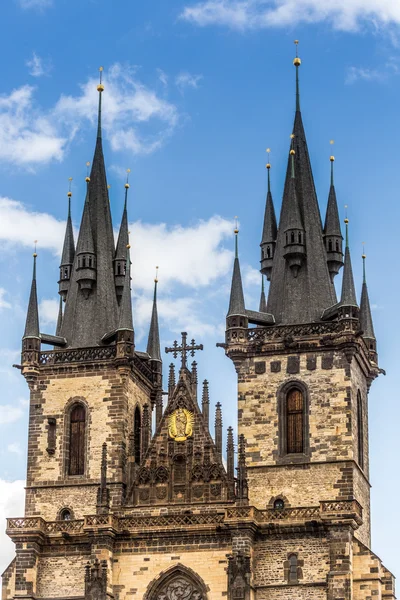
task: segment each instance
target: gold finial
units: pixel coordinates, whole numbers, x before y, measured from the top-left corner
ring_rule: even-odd
[[[88,184],[90,181],[89,172],[90,162],[88,162],[90,161],[86,162],[87,171],[87,175],[85,179],[85,180]]]
[[[36,258],[37,256],[37,244],[38,240],[34,240],[34,250],[33,257]]]
[[[128,248],[126,249],[130,249],[131,247],[132,246],[128,243],[126,247]]]
[[[295,135],[293,132],[290,136],[290,138],[292,141],[295,137]]]
[[[239,233],[238,224],[238,216],[236,216],[234,217],[235,221],[235,226],[234,233],[237,235]]]
[[[349,223],[347,211],[348,207],[348,205],[346,205],[344,206],[345,210],[345,216],[344,223],[347,224]]]
[[[107,186],[108,191],[110,189],[111,187],[111,186],[109,183]]]
[[[268,155],[268,161],[266,165],[266,167],[268,170],[272,167],[271,166],[269,159],[269,155],[271,151],[271,149],[269,148],[267,148],[266,151]]]
[[[156,267],[156,273],[154,281],[156,283],[158,283],[158,271],[159,267],[157,265]]]
[[[71,187],[71,183],[73,179],[72,177],[69,177],[69,187],[67,195],[69,198],[72,197]]]
[[[102,92],[104,91],[104,86],[102,83],[102,74],[104,69],[101,65],[99,68],[100,75],[99,76],[99,84],[97,87],[97,91],[101,93]]]
[[[293,59],[293,64],[297,67],[301,65],[301,60],[298,56],[298,48],[299,40],[294,40],[294,43],[296,47],[296,56],[294,60]]]
[[[127,176],[125,186],[126,190],[127,189],[130,187],[129,182],[129,174],[131,170],[129,169],[127,169],[126,172],[127,172]]]
[[[363,251],[362,255],[362,259],[366,259],[365,248],[365,242],[362,242]]]
[[[291,156],[295,155],[295,150],[293,149],[290,150],[290,155],[293,155]]]
[[[330,157],[330,161],[333,162],[335,161],[335,158],[332,154]],[[334,140],[330,140],[330,145],[334,145]]]

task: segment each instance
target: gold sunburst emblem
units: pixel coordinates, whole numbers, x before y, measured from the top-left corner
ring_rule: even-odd
[[[186,441],[187,438],[192,436],[193,432],[193,426],[194,416],[192,412],[183,407],[178,407],[169,417],[168,426],[169,436],[178,442]]]

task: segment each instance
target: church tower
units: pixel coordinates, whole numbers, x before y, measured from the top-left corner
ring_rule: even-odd
[[[331,182],[324,228],[321,220],[300,106],[299,71],[301,62],[296,53],[296,108],[279,222],[277,226],[270,184],[270,163],[268,162],[268,189],[261,243],[261,272],[270,280],[267,303],[261,298],[259,313],[246,309],[240,272],[236,229],[236,251],[229,308],[226,321],[226,354],[234,363],[238,377],[238,431],[246,441],[246,458],[248,501],[269,523],[268,535],[252,538],[252,579],[257,598],[285,599],[292,598],[365,599],[375,595],[380,598],[394,598],[393,578],[371,551],[368,422],[368,392],[373,381],[380,373],[365,273],[360,308],[356,298],[349,244],[349,223],[346,217],[344,255],[334,181],[334,159],[331,155]],[[342,294],[338,302],[333,282],[343,265]]]
[[[238,374],[238,437],[228,426],[226,452],[223,447],[223,415],[220,401],[216,401],[213,427],[210,423],[210,388],[206,379],[199,390],[197,363],[193,358],[204,348],[185,333],[164,352],[181,361],[177,370],[171,362],[165,392],[157,305],[158,273],[155,277],[153,303],[146,352],[136,347],[131,295],[131,261],[128,228],[128,179],[125,185],[125,202],[116,248],[114,239],[102,143],[101,116],[104,87],[100,77],[97,138],[76,246],[71,219],[71,190],[60,268],[60,309],[55,336],[41,332],[36,279],[37,259],[36,252],[19,368],[31,391],[25,516],[7,519],[7,533],[15,544],[16,556],[2,576],[2,600],[331,600],[394,600],[394,578],[371,549],[368,428],[368,390],[380,371],[365,271],[360,306],[355,295],[347,218],[344,251],[334,183],[334,160],[331,156],[331,183],[324,227],[321,220],[300,108],[299,75],[300,60],[296,55],[296,109],[279,223],[276,219],[268,161],[268,189],[261,243],[261,297],[258,311],[246,309],[240,265],[237,225],[233,271],[224,347]],[[343,266],[341,298],[337,300],[333,281]],[[270,284],[265,296],[264,275]]]

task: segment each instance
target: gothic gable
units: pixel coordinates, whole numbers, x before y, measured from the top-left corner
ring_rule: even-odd
[[[163,504],[167,503],[216,502],[226,500],[227,495],[226,474],[220,455],[205,423],[203,416],[193,395],[193,384],[190,371],[181,368],[180,378],[173,392],[159,425],[136,475],[135,485],[133,486],[131,502],[136,505]]]

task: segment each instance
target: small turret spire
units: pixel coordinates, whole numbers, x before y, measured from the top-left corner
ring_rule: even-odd
[[[28,306],[26,322],[24,334],[23,338],[40,338],[39,320],[38,305],[37,295],[36,272],[36,262],[37,256],[36,247],[37,241],[35,241],[35,250],[33,254],[33,270],[31,288]]]
[[[59,309],[57,321],[56,330],[56,336],[59,336],[61,331],[62,326],[63,312],[63,303],[62,296],[60,296],[59,303]]]
[[[119,320],[118,329],[123,330],[133,331],[132,305],[130,283],[131,279],[130,272],[131,261],[130,260],[130,245],[128,244],[126,248],[126,264],[124,286],[121,300]]]
[[[158,265],[156,268],[156,275],[154,281],[154,287],[153,304],[151,320],[147,348],[147,352],[150,356],[152,360],[161,361],[160,341],[159,332],[158,314],[157,307],[157,296],[158,274]]]
[[[239,231],[238,227],[237,218],[235,216],[236,224],[234,232],[235,236],[235,255],[233,272],[231,288],[230,301],[227,317],[235,315],[241,316],[245,316],[245,305],[242,282],[240,268],[238,252],[238,235]]]
[[[222,462],[222,412],[221,403],[217,402],[216,406],[215,417],[215,445],[218,456],[220,461]]]
[[[291,270],[294,277],[297,278],[298,272],[304,263],[306,254],[305,243],[305,233],[302,221],[296,188],[295,167],[295,158],[294,141],[295,135],[291,133],[291,147],[289,155],[290,161],[290,177],[288,183],[288,198],[290,205],[290,211],[288,215],[287,224],[284,231],[285,235],[284,256]]]
[[[209,384],[207,380],[203,381],[202,403],[202,413],[204,422],[207,428],[208,430],[209,428],[209,402],[210,404],[209,395],[209,388],[208,386]]]
[[[124,206],[116,249],[114,261],[114,271],[116,290],[119,303],[121,299],[123,287],[124,275],[126,268],[126,248],[129,242],[128,219],[127,211],[128,191],[130,187],[129,182],[129,177],[130,169],[127,169],[127,176],[125,186],[125,195]]]
[[[81,225],[77,244],[76,253],[78,258],[77,273],[77,280],[81,290],[87,298],[94,286],[96,279],[96,260],[92,228],[90,218],[89,195],[89,187],[90,179],[88,175],[86,178],[87,188],[85,203],[83,212]]]
[[[366,256],[364,251],[362,255],[363,265],[363,280],[361,297],[360,306],[360,326],[363,333],[363,338],[367,340],[376,341],[374,330],[371,311],[369,297],[368,289],[366,279]]]
[[[234,447],[233,428],[228,426],[227,443],[227,467],[228,489],[228,499],[232,501],[235,497],[235,491],[234,468]]]
[[[74,262],[75,252],[75,247],[71,213],[71,201],[72,193],[71,189],[72,177],[69,177],[69,187],[67,195],[68,199],[68,214],[61,261],[60,268],[59,291],[60,294],[65,300],[69,289],[72,267]]]
[[[269,156],[271,150],[267,147],[268,159],[266,166],[268,177],[268,186],[264,217],[264,221],[261,244],[261,272],[266,275],[269,281],[270,278],[275,251],[277,232],[277,224],[273,200],[271,191],[270,176],[270,172],[271,166]]]
[[[343,239],[341,232],[340,222],[335,189],[334,182],[334,166],[335,158],[332,154],[330,157],[331,169],[331,180],[324,229],[324,241],[327,254],[327,263],[332,283],[334,279],[343,265],[342,243]],[[333,145],[334,141],[332,139],[329,144]]]
[[[267,308],[265,292],[264,283],[264,277],[262,274],[261,281],[261,292],[259,308],[259,312],[265,313],[267,312]]]
[[[346,228],[346,242],[344,264],[343,277],[341,299],[341,304],[345,306],[358,306],[356,298],[355,288],[353,274],[352,269],[350,251],[349,246],[348,225],[349,221],[347,215],[344,221]]]

